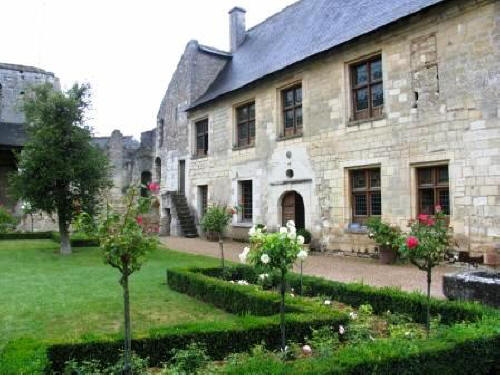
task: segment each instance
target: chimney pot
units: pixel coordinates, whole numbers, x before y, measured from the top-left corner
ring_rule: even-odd
[[[246,10],[240,7],[233,7],[229,12],[230,36],[230,51],[234,53],[239,46],[244,41],[246,33],[245,16]]]

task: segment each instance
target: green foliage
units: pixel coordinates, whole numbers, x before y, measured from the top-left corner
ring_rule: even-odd
[[[378,245],[388,247],[396,251],[400,244],[399,240],[401,233],[401,231],[399,227],[385,223],[379,218],[372,217],[367,222],[367,226],[370,231],[369,236],[375,240]]]
[[[116,363],[111,365],[104,365],[97,360],[86,360],[79,362],[72,360],[66,362],[64,370],[64,375],[121,375],[122,373],[124,363],[124,357],[123,354]],[[135,354],[132,354],[130,363],[133,373],[138,374],[152,374],[148,369],[148,360],[141,358]]]
[[[197,374],[208,365],[210,358],[207,354],[207,350],[205,346],[201,344],[192,342],[184,349],[175,349],[172,351],[173,355],[171,359],[171,364],[166,367],[166,373],[170,375],[184,375]]]
[[[0,240],[18,240],[41,239],[51,239],[52,237],[53,232],[48,231],[46,232],[18,232],[4,233],[0,233]]]
[[[89,127],[85,125],[85,112],[89,104],[88,95],[89,87],[75,85],[65,93],[56,90],[49,84],[33,87],[24,104],[26,123],[27,140],[20,155],[18,167],[19,172],[13,173],[10,179],[12,196],[30,203],[32,210],[42,210],[49,214],[57,213],[61,229],[66,233],[76,211],[80,209],[91,214],[95,212],[101,191],[109,186],[109,163],[103,153],[91,144],[91,132]]]
[[[449,226],[446,221],[446,216],[438,210],[434,217],[426,215],[419,215],[418,220],[413,221],[409,235],[405,235],[406,239],[402,238],[401,241],[400,251],[404,258],[407,258],[420,269],[424,271],[428,271],[438,264],[443,260],[450,243]],[[413,246],[409,240],[417,240],[416,245]]]
[[[6,233],[14,231],[18,221],[4,206],[0,205],[0,234]]]
[[[304,239],[304,243],[306,244],[310,244],[312,237],[311,232],[304,228],[301,228],[297,230],[297,236],[302,236]]]
[[[205,233],[215,233],[222,237],[229,223],[231,222],[234,211],[233,209],[224,205],[212,205],[207,208],[207,211],[203,217],[200,224],[202,228]]]
[[[248,353],[239,353],[231,355],[228,359],[227,364],[220,372],[221,374],[244,375],[255,374],[278,375],[284,375],[285,365],[280,356],[268,350],[262,345],[257,345]]]
[[[81,232],[75,232],[70,235],[70,242],[72,247],[92,247],[99,246],[99,239],[95,236],[88,235],[87,233]],[[59,232],[51,232],[51,239],[55,242],[59,243],[61,240],[61,236]]]
[[[313,351],[315,356],[324,357],[332,354],[332,352],[338,349],[340,345],[339,336],[338,331],[334,330],[334,328],[330,326],[324,326],[317,329],[312,329],[312,337],[306,341],[311,347]]]

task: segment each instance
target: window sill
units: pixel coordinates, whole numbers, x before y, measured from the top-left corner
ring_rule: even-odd
[[[233,146],[232,150],[234,151],[238,151],[247,149],[254,148],[255,146],[255,144],[251,144],[253,145],[237,146]]]
[[[196,160],[207,159],[208,157],[208,155],[204,155],[200,156],[196,155],[192,155],[191,158],[191,160]]]
[[[356,120],[349,120],[349,122],[347,124],[348,127],[353,127],[358,126],[365,123],[373,122],[381,120],[386,119],[386,115],[384,113],[383,115],[366,119]]]
[[[276,141],[283,141],[293,139],[299,138],[303,137],[303,133],[299,133],[301,134],[297,134],[288,136],[280,136],[276,138]]]
[[[357,226],[353,226],[353,224],[349,224],[347,228],[343,231],[346,233],[355,234],[368,234],[369,232],[368,228],[366,226],[362,225]]]
[[[233,227],[250,228],[254,225],[253,224],[252,222],[238,222],[232,225]]]

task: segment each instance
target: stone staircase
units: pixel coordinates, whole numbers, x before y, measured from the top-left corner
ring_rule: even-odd
[[[183,193],[175,192],[171,192],[171,198],[176,210],[177,216],[183,232],[184,237],[193,238],[198,236],[197,230],[193,216],[192,216],[188,205],[187,200]]]

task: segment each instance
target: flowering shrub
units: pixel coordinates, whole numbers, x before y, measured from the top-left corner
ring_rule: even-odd
[[[16,225],[17,225],[17,221],[4,206],[0,205],[0,233],[6,233],[14,230]]]
[[[432,276],[432,268],[442,262],[450,243],[449,227],[446,221],[446,217],[443,213],[440,206],[436,206],[434,217],[422,214],[418,216],[417,220],[410,222],[410,235],[404,236],[400,239],[401,246],[399,250],[403,257],[409,259],[411,263],[427,273],[427,297],[428,301],[426,322],[427,334],[429,334],[430,326],[430,313],[429,309],[430,291]]]
[[[367,227],[370,229],[369,237],[374,239],[378,245],[387,247],[396,251],[399,246],[400,230],[397,226],[387,224],[383,222],[378,218],[370,218],[367,223]]]
[[[265,233],[265,228],[260,228],[252,227],[249,232],[251,246],[245,248],[239,256],[241,261],[244,263],[248,261],[259,269],[265,271],[269,271],[278,270],[281,275],[281,304],[280,308],[281,318],[281,331],[282,339],[281,348],[284,352],[286,346],[285,329],[285,289],[286,274],[299,257],[303,260],[307,257],[307,252],[301,247],[304,243],[304,237],[297,234],[294,222],[289,220],[285,227],[281,227],[279,232],[269,234]]]

